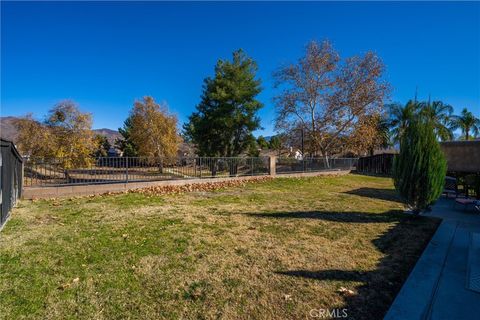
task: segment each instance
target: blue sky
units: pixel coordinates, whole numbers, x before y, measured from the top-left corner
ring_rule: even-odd
[[[329,2],[280,3],[186,2],[169,3],[163,2],[48,2],[38,3],[1,1],[1,116],[22,115],[32,111],[39,119],[60,99],[74,99],[81,109],[93,113],[95,127],[117,129],[127,116],[134,100],[150,94],[158,101],[166,101],[181,122],[185,121],[199,101],[203,79],[213,73],[213,68],[218,58],[230,58],[233,50],[242,48],[257,61],[264,91],[258,98],[266,105],[260,113],[264,129],[256,134],[272,135],[275,114],[272,98],[275,94],[272,84],[271,74],[279,65],[294,61],[302,55],[306,43],[311,40],[329,39],[343,57],[374,51],[382,58],[387,67],[386,78],[394,87],[390,100],[404,102],[413,97],[417,85],[420,100],[430,97],[452,104],[458,113],[465,106],[480,117],[480,3],[388,2],[351,3]]]

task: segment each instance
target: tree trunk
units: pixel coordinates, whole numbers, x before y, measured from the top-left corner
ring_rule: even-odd
[[[328,170],[330,167],[329,158],[327,153],[324,153],[325,166]]]
[[[163,174],[163,163],[161,159],[159,159],[158,162],[158,167],[159,173]]]

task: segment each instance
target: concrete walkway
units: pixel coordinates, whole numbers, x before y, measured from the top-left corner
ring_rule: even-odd
[[[406,281],[384,319],[480,319],[480,213],[471,210],[465,211],[459,206],[455,209],[453,200],[440,199],[433,208],[426,216],[438,217],[443,220],[441,224]]]

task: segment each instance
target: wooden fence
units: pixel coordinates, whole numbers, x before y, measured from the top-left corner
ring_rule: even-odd
[[[359,158],[357,164],[356,169],[358,173],[367,174],[381,175],[390,176],[392,175],[394,154],[380,154],[371,156]]]

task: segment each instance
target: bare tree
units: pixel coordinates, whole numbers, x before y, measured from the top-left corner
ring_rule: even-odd
[[[305,55],[297,63],[279,69],[274,75],[276,79],[276,87],[282,90],[279,95],[274,98],[277,110],[276,129],[289,132],[299,128],[304,128],[308,143],[308,151],[312,156],[321,154],[327,161],[333,150],[338,148],[339,142],[352,133],[359,119],[366,116],[380,113],[383,105],[383,101],[389,90],[389,86],[382,78],[384,67],[380,59],[374,54],[369,52],[362,56],[356,56],[346,59],[342,64],[338,54],[327,40],[319,44],[313,41],[307,45]]]

